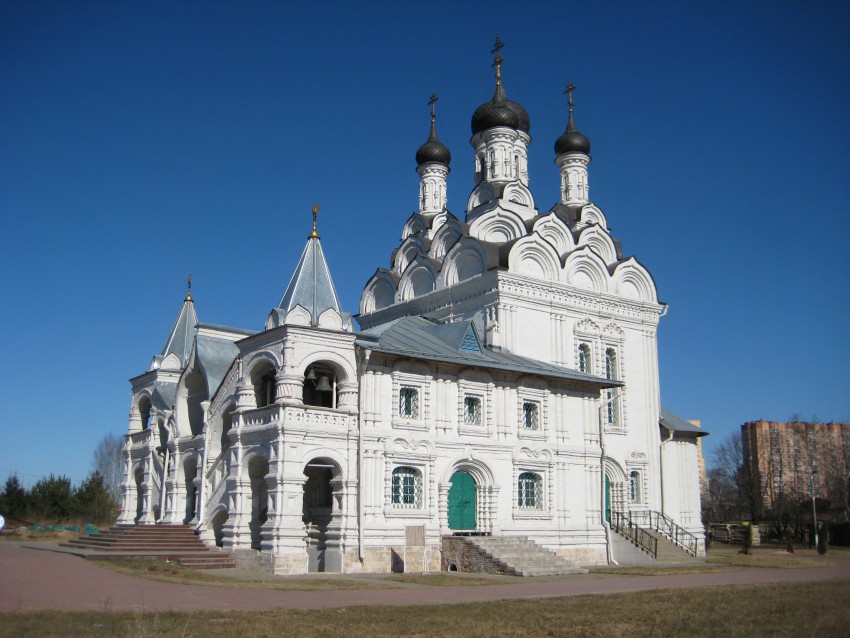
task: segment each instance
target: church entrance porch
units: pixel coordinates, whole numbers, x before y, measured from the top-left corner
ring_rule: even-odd
[[[331,459],[317,458],[309,462],[304,469],[304,474],[307,478],[304,484],[302,518],[307,536],[308,572],[342,572],[342,557],[340,549],[341,525],[341,481],[337,480],[342,472]]]
[[[448,494],[448,525],[450,530],[460,530],[467,531],[476,529],[477,491],[476,481],[467,471],[456,471],[450,479],[451,485]]]

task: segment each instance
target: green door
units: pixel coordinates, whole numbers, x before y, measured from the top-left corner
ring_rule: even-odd
[[[474,530],[476,526],[476,485],[472,476],[464,471],[458,471],[451,476],[451,485],[448,495],[448,524],[450,530]]]
[[[605,479],[605,518],[610,525],[611,521],[611,498],[610,483],[609,478],[606,474]]]

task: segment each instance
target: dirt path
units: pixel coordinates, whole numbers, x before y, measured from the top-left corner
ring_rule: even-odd
[[[507,584],[461,587],[421,587],[413,593],[410,588],[379,590],[299,592],[186,585],[160,582],[119,574],[78,557],[62,553],[28,548],[14,542],[0,543],[0,608],[1,612],[52,609],[86,611],[186,611],[202,609],[237,610],[257,609],[346,607],[357,605],[425,605],[568,596],[690,587],[850,579],[850,562],[842,567],[794,569],[742,569],[737,571],[682,574],[667,576],[623,576],[590,574],[570,577],[557,581],[539,581],[524,579],[516,584]]]

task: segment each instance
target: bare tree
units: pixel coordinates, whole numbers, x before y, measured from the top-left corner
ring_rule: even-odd
[[[757,466],[745,462],[743,446],[740,434],[732,433],[712,452],[712,475],[719,488],[715,497],[726,499],[727,503],[714,503],[718,513],[723,512],[727,516],[734,512],[740,520],[758,521],[761,517],[763,497]]]
[[[105,486],[116,502],[120,502],[121,490],[121,485],[123,477],[124,455],[124,441],[122,437],[113,433],[108,433],[100,440],[95,449],[93,457],[93,469],[103,477]]]

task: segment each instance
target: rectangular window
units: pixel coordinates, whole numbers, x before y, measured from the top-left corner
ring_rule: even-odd
[[[482,402],[480,397],[466,396],[464,399],[464,423],[467,425],[481,425],[482,421],[481,412],[481,406]]]
[[[419,415],[418,388],[401,387],[399,394],[399,416],[408,419],[417,419]]]
[[[523,402],[523,428],[529,430],[539,430],[539,404],[534,402]]]

